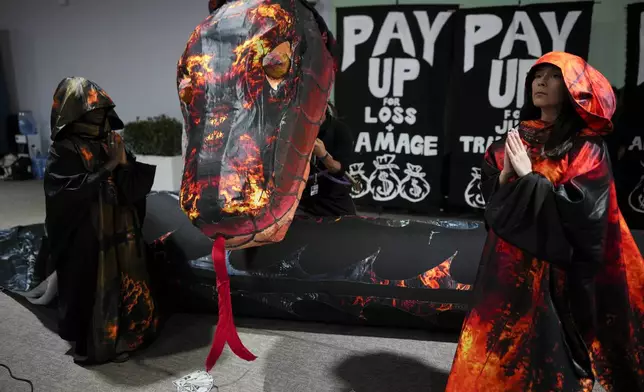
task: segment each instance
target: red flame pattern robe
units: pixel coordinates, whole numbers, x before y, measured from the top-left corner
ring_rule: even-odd
[[[533,159],[533,172],[499,187],[498,179],[504,163],[504,142],[496,142],[486,152],[483,168],[482,190],[488,203],[485,216],[490,229],[475,287],[478,295],[464,324],[446,392],[483,392],[591,391],[595,379],[609,392],[644,391],[644,261],[618,208],[614,183],[606,148],[599,134],[611,128],[609,119],[614,111],[614,97],[609,83],[595,70],[578,57],[564,53],[550,53],[537,62],[559,66],[577,111],[589,126],[574,139],[572,149],[561,159]],[[519,130],[525,140],[529,130],[539,126],[536,122],[522,122]]]

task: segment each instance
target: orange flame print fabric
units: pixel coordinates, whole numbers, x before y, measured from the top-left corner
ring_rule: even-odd
[[[591,391],[596,380],[609,392],[644,391],[644,261],[618,209],[614,184],[605,146],[599,136],[611,130],[610,118],[615,110],[615,98],[609,83],[602,75],[576,56],[558,52],[545,55],[536,64],[549,63],[559,67],[578,112],[588,125],[575,140],[572,148],[562,160],[542,159],[533,161],[533,173],[499,187],[498,180],[504,161],[504,143],[498,141],[487,150],[483,166],[483,192],[487,202],[486,219],[490,229],[475,287],[476,299],[464,324],[447,387],[447,392],[502,392]],[[535,121],[525,121],[520,124],[520,132],[525,134],[545,125]]]
[[[541,57],[534,65],[551,64],[561,69],[567,89],[579,113],[586,122],[588,129],[584,134],[589,135],[596,135],[609,133],[612,129],[611,119],[616,109],[616,99],[611,84],[601,73],[579,57],[565,52],[551,52]]]
[[[308,174],[310,156],[325,110],[333,79],[333,59],[312,11],[300,1],[284,0],[212,1],[208,7],[213,13],[195,29],[178,64],[178,88],[188,141],[180,199],[181,207],[195,225],[211,238],[224,235],[227,249],[237,249],[281,241],[292,220]]]

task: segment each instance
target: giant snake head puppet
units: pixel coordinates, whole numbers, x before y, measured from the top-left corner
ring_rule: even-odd
[[[181,208],[203,233],[214,240],[212,255],[216,273],[219,304],[219,319],[211,350],[205,366],[209,371],[221,353],[226,342],[237,355],[247,360],[256,358],[241,343],[235,329],[230,310],[230,288],[225,262],[225,249],[240,249],[282,241],[289,227],[308,177],[309,161],[319,128],[325,117],[326,105],[334,77],[333,38],[319,14],[303,0],[211,0],[209,4],[210,15],[196,27],[178,64],[178,89],[188,142],[180,198]]]

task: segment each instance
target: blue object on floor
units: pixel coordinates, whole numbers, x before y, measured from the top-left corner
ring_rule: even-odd
[[[47,158],[42,156],[41,157],[39,153],[38,156],[32,159],[32,168],[33,174],[35,179],[43,179],[46,166]]]

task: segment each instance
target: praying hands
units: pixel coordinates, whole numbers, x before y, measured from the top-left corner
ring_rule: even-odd
[[[506,163],[510,163],[511,168],[520,178],[532,172],[532,164],[526,148],[521,139],[517,130],[511,130],[508,134],[505,149],[505,159]]]

